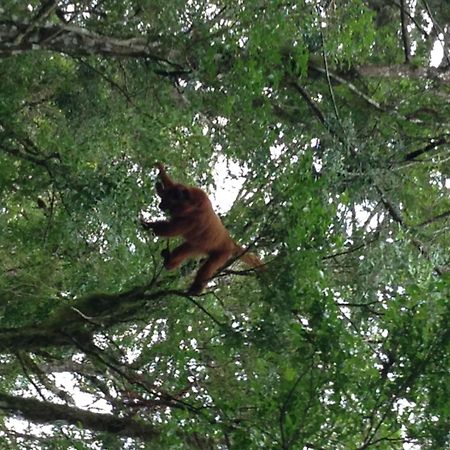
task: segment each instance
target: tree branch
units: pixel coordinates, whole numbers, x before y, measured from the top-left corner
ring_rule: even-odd
[[[42,4],[35,16],[30,22],[27,26],[24,31],[20,32],[14,39],[14,44],[19,45],[23,42],[23,40],[29,36],[33,31],[39,22],[41,22],[51,15],[55,11],[58,6],[58,2],[55,0],[48,0]]]
[[[442,145],[449,144],[450,142],[450,134],[446,134],[436,139],[431,140],[431,142],[424,147],[413,151],[407,154],[404,158],[404,162],[407,162],[415,160],[420,156],[429,152]]]
[[[5,352],[23,350],[34,350],[49,347],[74,346],[74,342],[90,343],[93,333],[99,330],[103,330],[122,321],[133,320],[137,311],[142,311],[149,302],[155,302],[170,296],[180,296],[186,298],[196,305],[221,327],[223,325],[196,302],[186,292],[178,290],[158,290],[152,291],[152,285],[139,286],[117,294],[96,293],[64,304],[58,309],[45,321],[35,325],[12,328],[0,329],[0,352]]]
[[[45,401],[41,401],[31,398],[17,397],[2,393],[0,393],[0,409],[8,414],[19,415],[25,419],[34,422],[42,424],[53,423],[57,421],[64,421],[70,424],[87,428],[93,431],[110,433],[115,435],[133,437],[137,437],[146,440],[156,439],[160,434],[153,426],[127,418],[121,418],[111,414],[95,413],[78,408],[65,405],[61,405]]]
[[[354,84],[338,75],[332,72],[328,71],[329,77],[340,83],[345,85],[350,90],[367,102],[371,106],[380,111],[386,112],[386,109],[382,107],[379,103],[374,100],[358,89]],[[321,74],[326,75],[327,71],[323,68],[312,64],[309,68]]]
[[[400,0],[400,11],[401,21],[402,37],[405,56],[405,63],[409,63],[411,58],[411,49],[409,36],[407,28],[407,5],[405,0]]]
[[[414,226],[413,228],[417,228],[429,225],[442,219],[444,219],[448,217],[450,217],[450,210],[447,211],[434,217],[433,217]]]
[[[329,128],[327,123],[325,117],[322,112],[317,106],[305,89],[295,80],[289,83],[301,96],[307,103],[318,119],[321,124],[328,130]]]
[[[391,65],[363,65],[356,68],[356,69],[360,75],[369,77],[386,78],[394,80],[398,79],[433,80],[446,84],[450,83],[450,67],[447,66],[438,68],[432,67],[424,67],[414,66],[407,64],[393,64]]]
[[[402,227],[406,231],[410,231],[403,218],[400,211],[396,207],[387,197],[380,187],[375,183],[375,187],[379,194],[382,200],[383,204],[389,213],[392,219]],[[432,260],[428,250],[422,242],[416,237],[412,236],[411,241],[418,250],[427,260],[431,262]],[[434,270],[439,276],[443,276],[445,272],[441,267],[435,265]]]
[[[33,33],[27,35],[28,24],[11,20],[0,20],[0,57],[37,49],[41,49],[63,53],[73,56],[82,56],[95,54],[107,57],[124,57],[145,58],[169,68],[182,69],[180,65],[176,64],[157,54],[156,50],[161,43],[157,40],[152,43],[143,37],[134,37],[127,39],[123,39],[102,35],[81,27],[67,24],[48,24],[34,27]],[[16,42],[17,34],[24,35],[20,42]]]

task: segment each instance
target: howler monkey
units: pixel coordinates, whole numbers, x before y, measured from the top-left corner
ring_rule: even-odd
[[[184,260],[193,256],[207,255],[208,259],[200,268],[197,273],[195,279],[188,292],[193,295],[201,292],[209,280],[217,271],[223,265],[234,255],[238,255],[246,263],[252,267],[264,268],[261,262],[255,254],[247,252],[233,241],[220,219],[214,212],[210,201],[206,193],[201,188],[188,186],[172,181],[166,172],[164,167],[161,163],[157,163],[160,181],[156,182],[156,191],[161,198],[160,209],[168,213],[170,220],[147,222],[141,219],[142,226],[147,229],[151,229],[157,236],[165,237],[180,236],[184,237],[184,243],[177,247],[172,252],[164,251],[162,254],[164,258],[164,265],[167,270],[172,270],[179,266]]]

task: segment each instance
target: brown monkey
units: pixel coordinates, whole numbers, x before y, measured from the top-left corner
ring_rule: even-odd
[[[161,198],[160,209],[167,212],[170,217],[167,221],[146,222],[141,219],[143,227],[151,230],[158,236],[164,237],[181,236],[186,241],[170,253],[167,251],[163,252],[164,264],[167,270],[175,269],[186,259],[193,256],[207,255],[208,259],[200,268],[197,273],[195,279],[188,292],[193,295],[201,292],[209,280],[217,271],[223,265],[234,255],[239,255],[242,260],[252,267],[264,268],[262,263],[256,255],[247,252],[233,241],[220,219],[214,212],[210,201],[206,193],[200,188],[188,186],[172,181],[166,172],[164,167],[161,163],[157,163],[160,181],[156,182],[156,191]]]

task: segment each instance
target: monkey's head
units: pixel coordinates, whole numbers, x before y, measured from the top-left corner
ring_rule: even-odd
[[[205,192],[198,188],[190,187],[180,184],[175,184],[172,186],[166,187],[161,183],[157,182],[156,185],[157,192],[161,198],[159,206],[160,209],[168,213],[172,216],[183,216],[194,212],[194,211],[205,207],[209,200]]]

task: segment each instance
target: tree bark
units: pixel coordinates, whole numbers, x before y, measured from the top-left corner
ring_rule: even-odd
[[[91,341],[92,335],[95,331],[100,329],[105,330],[121,321],[134,320],[136,312],[145,310],[149,304],[157,309],[157,302],[167,297],[174,296],[189,297],[185,292],[174,290],[163,290],[151,291],[151,282],[148,286],[139,286],[117,294],[96,293],[73,301],[69,304],[63,305],[58,309],[46,320],[40,323],[16,328],[8,328],[0,329],[0,352],[14,352],[20,350],[31,351],[48,347],[73,346],[79,344],[85,344]]]
[[[43,424],[53,424],[57,421],[61,421],[99,432],[106,432],[117,435],[131,437],[140,438],[146,440],[156,439],[160,434],[153,426],[146,424],[127,418],[121,418],[112,414],[96,413],[90,412],[82,409],[29,398],[17,397],[0,393],[0,409],[6,413],[20,416],[20,417],[33,422]]]
[[[112,57],[127,57],[146,58],[168,65],[176,66],[155,53],[160,45],[159,41],[151,42],[143,37],[135,37],[127,39],[116,38],[102,35],[77,26],[65,24],[57,25],[53,24],[43,25],[36,24],[30,33],[29,24],[11,20],[0,20],[0,57],[12,55],[31,50],[42,49],[78,56],[93,54]]]
[[[7,353],[21,350],[30,351],[49,347],[74,346],[74,340],[84,342],[90,340],[91,334],[82,330],[76,331],[69,336],[55,330],[42,326],[24,327],[13,329],[0,329],[0,352]]]
[[[412,79],[435,80],[445,84],[450,83],[450,71],[448,67],[439,68],[431,67],[420,67],[408,64],[395,64],[391,65],[380,66],[372,65],[365,65],[357,67],[357,71],[363,76],[395,79],[404,79],[402,78]]]

